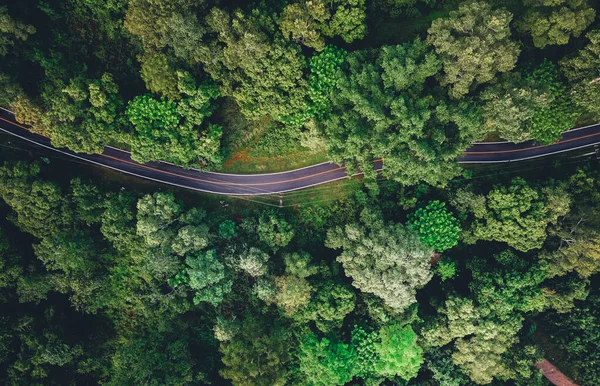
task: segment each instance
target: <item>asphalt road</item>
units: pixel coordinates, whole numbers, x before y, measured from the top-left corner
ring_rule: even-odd
[[[184,188],[205,192],[226,195],[263,195],[284,193],[347,178],[346,168],[332,163],[324,163],[280,173],[241,175],[206,172],[190,169],[186,169],[162,162],[151,162],[143,165],[131,160],[129,152],[107,146],[102,154],[87,154],[75,153],[69,150],[54,148],[48,138],[29,132],[26,128],[15,121],[13,114],[5,110],[0,110],[0,130],[36,144],[91,163],[143,178]],[[459,158],[458,163],[493,163],[517,161],[540,157],[590,146],[600,143],[600,124],[564,132],[561,141],[547,146],[541,146],[531,142],[516,144],[506,142],[484,143],[476,143]],[[374,163],[373,168],[378,171],[383,169],[383,161],[379,160]]]

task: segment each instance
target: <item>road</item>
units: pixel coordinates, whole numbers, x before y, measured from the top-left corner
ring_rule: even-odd
[[[186,169],[162,162],[152,162],[142,165],[132,160],[128,152],[107,146],[102,154],[87,154],[75,153],[67,149],[54,148],[48,138],[29,132],[26,127],[16,123],[13,114],[5,110],[0,110],[0,130],[43,147],[98,165],[142,178],[197,191],[225,195],[237,195],[244,196],[278,194],[302,189],[342,179],[347,178],[346,167],[330,163],[323,163],[295,170],[280,173],[241,175],[198,171],[193,169]],[[565,132],[559,142],[546,146],[541,146],[531,142],[516,144],[507,142],[475,143],[459,158],[458,163],[490,163],[511,162],[535,158],[600,144],[600,124]],[[383,160],[377,160],[372,167],[379,172],[383,167]]]

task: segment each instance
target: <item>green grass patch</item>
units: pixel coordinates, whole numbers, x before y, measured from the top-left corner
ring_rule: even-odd
[[[215,115],[223,126],[223,141],[222,145],[225,159],[222,167],[217,171],[227,173],[251,174],[279,172],[291,170],[328,161],[326,150],[322,147],[318,150],[312,150],[301,146],[301,130],[283,126],[279,123],[268,118],[255,121],[249,121],[244,118],[235,104],[232,100],[225,98]]]

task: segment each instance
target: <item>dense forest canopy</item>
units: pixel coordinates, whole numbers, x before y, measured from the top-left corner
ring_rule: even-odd
[[[596,20],[597,0],[326,0],[27,0],[0,2],[0,106],[13,110],[18,120],[50,138],[55,146],[92,154],[111,144],[128,150],[137,162],[160,160],[206,170],[222,170],[244,154],[267,158],[315,154],[347,165],[350,172],[365,168],[365,184],[354,185],[343,195],[309,205],[281,208],[248,203],[233,206],[206,196],[191,196],[156,185],[119,184],[84,171],[54,166],[66,162],[12,150],[3,136],[0,166],[0,383],[10,385],[378,385],[421,386],[548,385],[534,365],[546,357],[581,385],[600,385],[600,176],[597,159],[582,158],[545,161],[544,168],[476,171],[459,167],[456,160],[473,141],[492,140],[556,142],[563,131],[600,120],[600,27]],[[368,171],[378,157],[384,159],[383,179]]]

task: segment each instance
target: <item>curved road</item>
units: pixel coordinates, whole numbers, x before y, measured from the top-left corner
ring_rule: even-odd
[[[143,178],[184,188],[210,193],[226,195],[265,195],[289,192],[346,178],[346,168],[332,163],[324,163],[280,173],[243,175],[203,172],[192,169],[186,169],[162,162],[151,162],[143,165],[131,160],[129,152],[107,146],[102,154],[87,154],[75,153],[69,150],[54,148],[48,138],[29,132],[26,127],[17,123],[12,113],[2,109],[0,113],[0,130],[43,147],[98,165]],[[519,161],[558,153],[600,144],[600,124],[565,132],[559,142],[546,146],[537,145],[531,141],[518,144],[507,142],[475,143],[459,158],[458,163],[493,163]],[[374,163],[373,168],[378,171],[383,169],[383,161],[379,160]]]

